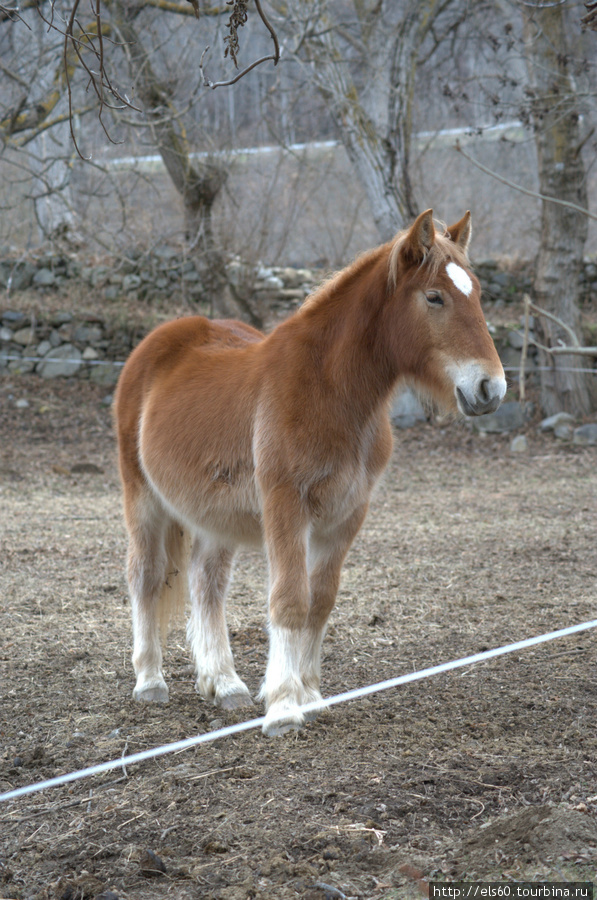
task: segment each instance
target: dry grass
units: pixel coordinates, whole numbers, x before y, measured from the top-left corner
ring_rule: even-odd
[[[224,900],[322,900],[325,883],[356,899],[414,897],[430,877],[592,878],[597,863],[595,635],[585,634],[334,709],[298,734],[271,741],[254,732],[25,799],[0,808],[0,895],[8,897],[93,898],[108,888],[125,898],[220,898]],[[172,702],[165,708],[138,707],[131,702],[130,625],[123,570],[125,544],[109,412],[100,404],[104,390],[75,383],[43,383],[33,377],[3,384],[0,471],[1,504],[0,789],[10,788],[204,731],[236,719],[198,700],[182,629],[171,634],[166,657]],[[529,455],[510,456],[507,439],[474,437],[461,425],[404,432],[366,523],[347,561],[338,604],[325,645],[324,692],[332,693],[584,620],[595,616],[597,468],[595,450],[569,447],[529,430]],[[239,560],[230,600],[232,641],[240,674],[256,692],[265,667],[265,569],[259,554],[245,554]],[[72,467],[84,461],[102,471],[74,475]],[[17,410],[13,400],[26,397],[31,405]]]

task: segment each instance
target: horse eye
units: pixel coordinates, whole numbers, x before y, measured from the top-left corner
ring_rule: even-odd
[[[426,293],[426,299],[430,305],[440,307],[444,305],[443,299],[440,293],[436,291],[430,291]]]

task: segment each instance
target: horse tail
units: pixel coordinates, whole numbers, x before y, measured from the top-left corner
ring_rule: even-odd
[[[161,639],[165,641],[168,631],[169,624],[181,620],[184,614],[188,593],[188,564],[190,552],[190,538],[178,522],[172,520],[167,527],[164,546],[167,560],[166,575],[158,604],[158,616]]]

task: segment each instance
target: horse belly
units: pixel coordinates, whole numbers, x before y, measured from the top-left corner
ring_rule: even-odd
[[[218,466],[209,466],[207,470],[188,479],[181,477],[180,472],[170,472],[165,468],[156,473],[151,464],[144,463],[145,473],[154,491],[170,514],[191,532],[200,532],[225,545],[234,546],[241,544],[252,546],[260,546],[262,542],[262,532],[261,517],[254,479],[249,473],[232,475],[229,468],[223,469]]]
[[[217,403],[212,402],[210,416],[201,413],[201,402],[194,404],[192,409],[181,404],[175,413],[173,404],[169,406],[169,416],[164,415],[164,404],[146,406],[139,430],[139,459],[146,478],[168,512],[190,530],[212,535],[219,543],[256,545],[262,542],[261,514],[253,459],[250,420],[239,415],[231,417],[220,396]]]

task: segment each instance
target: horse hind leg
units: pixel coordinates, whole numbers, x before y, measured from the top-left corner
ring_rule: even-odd
[[[129,537],[129,546],[127,571],[131,601],[133,632],[133,665],[137,677],[133,695],[134,700],[145,702],[168,702],[169,692],[163,675],[161,641],[165,636],[168,619],[174,607],[184,600],[184,574],[179,570],[183,565],[183,534],[179,525],[170,519],[155,499],[144,490],[126,508]]]
[[[224,547],[211,545],[209,541],[197,537],[192,546],[189,570],[189,585],[191,597],[191,615],[188,625],[187,634],[196,664],[197,674],[196,689],[201,696],[224,709],[235,709],[254,705],[248,689],[236,673],[229,639],[225,613],[225,600],[233,563],[234,552]]]

